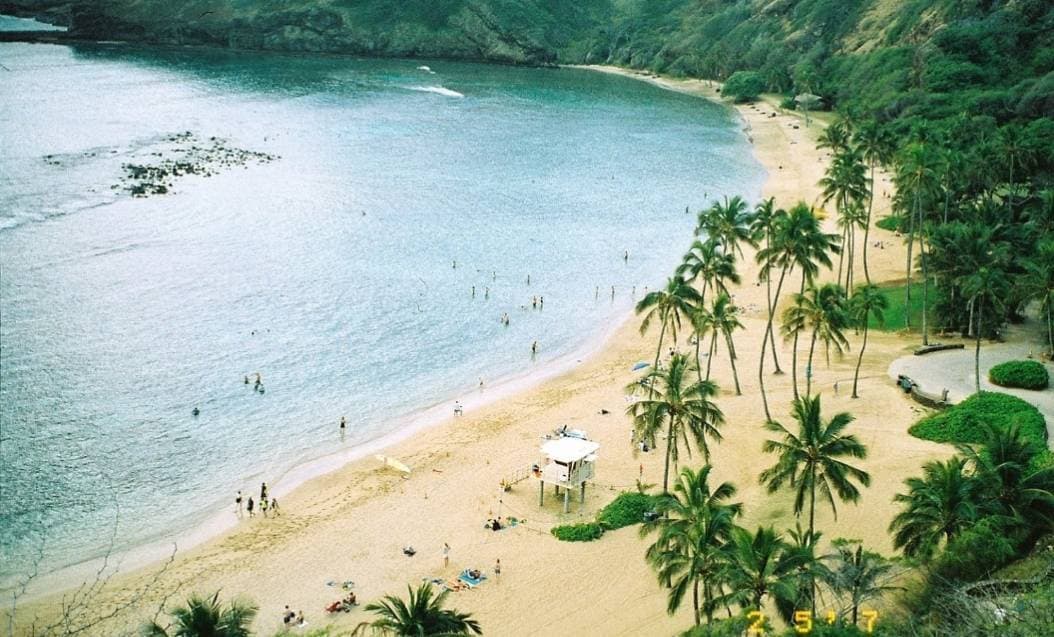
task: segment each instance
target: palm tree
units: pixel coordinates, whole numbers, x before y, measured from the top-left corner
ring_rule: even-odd
[[[825,148],[829,149],[836,154],[850,148],[852,138],[849,124],[845,119],[841,119],[830,124],[819,136],[816,147],[819,149]]]
[[[849,345],[843,331],[849,324],[844,293],[840,285],[832,284],[825,284],[819,288],[811,288],[806,296],[805,311],[808,322],[812,329],[812,334],[808,359],[806,379],[806,396],[811,395],[811,385],[814,351],[817,340],[823,341],[829,366],[829,349],[833,345],[840,355]]]
[[[139,633],[145,637],[247,637],[251,634],[249,628],[257,612],[257,608],[253,603],[242,601],[232,601],[225,609],[219,601],[219,591],[208,597],[202,597],[196,593],[190,596],[185,606],[178,607],[170,611],[172,624],[165,628],[154,622],[145,624]]]
[[[479,623],[469,614],[443,608],[449,591],[444,590],[437,595],[429,582],[421,584],[416,590],[408,586],[408,601],[392,595],[385,595],[380,601],[371,603],[365,606],[364,610],[373,613],[379,617],[371,622],[364,622],[358,625],[354,634],[359,635],[369,631],[374,634],[395,636],[418,637],[482,634]]]
[[[1003,269],[997,265],[983,267],[966,277],[963,283],[963,292],[970,301],[973,312],[976,317],[975,340],[975,383],[976,391],[981,391],[979,369],[979,352],[983,321],[983,310],[986,305],[994,311],[1002,310],[1004,304],[1004,300],[1009,290],[1009,282]]]
[[[727,547],[735,519],[741,512],[742,504],[728,502],[735,494],[735,486],[725,481],[712,490],[709,485],[710,465],[705,465],[696,472],[687,467],[682,470],[672,493],[657,498],[656,509],[660,516],[642,526],[640,533],[642,537],[658,531],[658,539],[647,549],[646,558],[656,570],[659,581],[669,588],[667,612],[672,615],[680,606],[689,588],[691,588],[695,623],[700,624],[702,612],[710,622],[716,607],[714,594],[720,592],[720,578],[726,561]],[[703,601],[700,607],[700,584],[702,584]]]
[[[829,253],[839,254],[838,236],[823,232],[818,219],[807,203],[800,202],[783,217],[778,217],[771,244],[758,252],[757,259],[761,266],[761,276],[767,278],[778,268],[780,274],[768,318],[765,337],[762,344],[759,368],[759,382],[766,419],[770,417],[764,385],[764,361],[766,346],[772,334],[773,319],[783,282],[788,272],[796,268],[802,272],[802,291],[806,282],[811,282],[818,273],[820,266],[831,268]]]
[[[722,292],[713,301],[709,314],[715,337],[718,332],[723,336],[728,354],[734,380],[735,390],[737,396],[742,394],[735,362],[736,358],[733,335],[733,331],[744,328],[738,317],[738,309],[726,292]],[[708,379],[709,375],[710,362],[716,354],[716,338],[712,342],[711,358],[708,362]]]
[[[853,246],[855,242],[854,229],[863,223],[864,217],[861,206],[869,191],[865,165],[861,154],[855,149],[845,148],[838,152],[819,184],[823,189],[823,203],[834,201],[839,217],[839,224],[843,229],[843,251],[839,263],[839,281],[841,280],[842,262],[845,257],[849,257],[848,270],[852,271]],[[847,279],[851,279],[851,275],[847,275]]]
[[[799,432],[796,436],[778,422],[768,421],[765,426],[768,430],[782,435],[782,440],[768,440],[763,445],[763,452],[778,454],[777,463],[760,474],[759,481],[767,487],[769,493],[774,493],[786,484],[795,490],[794,513],[799,516],[804,511],[806,495],[809,500],[809,534],[814,532],[815,503],[817,492],[828,501],[837,517],[834,494],[844,501],[856,503],[861,495],[853,480],[865,486],[870,484],[869,474],[842,461],[845,457],[862,459],[867,457],[867,448],[853,435],[843,435],[844,431],[854,418],[846,412],[838,413],[826,423],[822,420],[820,399],[818,395],[812,398],[806,397],[794,401],[792,414],[798,425]]]
[[[741,244],[754,245],[754,236],[751,230],[751,216],[746,202],[740,196],[735,196],[731,199],[725,197],[723,202],[716,202],[706,211],[700,213],[696,234],[705,234],[710,238],[719,242],[724,252],[734,256],[738,252],[741,257],[743,256]]]
[[[793,574],[796,563],[793,559],[788,559],[787,546],[782,536],[771,527],[759,527],[754,534],[741,527],[735,527],[731,534],[731,547],[726,575],[731,591],[727,597],[728,601],[738,604],[742,608],[760,609],[767,595],[785,598],[793,598],[795,594],[795,584]]]
[[[1052,321],[1052,311],[1054,311],[1054,239],[1047,239],[1038,244],[1035,254],[1023,263],[1026,272],[1022,285],[1026,298],[1039,300],[1041,312],[1045,315],[1048,339],[1048,357],[1054,358],[1054,321]]]
[[[1033,461],[1043,448],[1023,438],[1019,426],[1015,423],[1006,428],[986,427],[985,438],[980,450],[967,445],[959,445],[959,450],[977,478],[979,494],[978,501],[984,513],[1003,516],[1018,521],[1030,529],[1054,528],[1054,467],[1035,468]]]
[[[849,313],[852,324],[863,331],[862,345],[854,373],[852,393],[852,398],[858,398],[858,379],[863,356],[867,346],[868,333],[870,319],[874,318],[879,324],[884,324],[884,312],[888,307],[888,300],[876,285],[866,284],[858,287],[849,301]]]
[[[859,608],[868,601],[879,598],[885,593],[897,588],[884,583],[890,581],[893,564],[878,553],[865,551],[859,541],[839,538],[831,542],[836,552],[827,558],[831,563],[828,572],[827,583],[835,594],[844,599],[853,625],[857,625]]]
[[[695,338],[695,360],[701,376],[700,345],[711,327],[712,317],[704,307],[707,293],[710,288],[727,295],[726,280],[736,284],[741,281],[736,269],[734,256],[725,252],[714,238],[709,238],[705,242],[695,241],[676,271],[676,276],[684,279],[686,283],[693,284],[702,279],[702,286],[693,308],[689,311]],[[707,364],[707,379],[709,379],[710,362]]]
[[[771,250],[772,239],[777,220],[787,215],[785,210],[775,208],[774,198],[770,198],[757,203],[752,219],[751,228],[754,234],[754,240],[756,244],[760,244],[761,239],[764,238],[765,250]],[[771,316],[774,312],[771,279],[764,271],[763,275],[766,285],[767,312]],[[773,363],[775,368],[774,373],[782,373],[779,364],[775,342],[774,335],[770,330],[768,336],[770,341]]]
[[[907,478],[908,493],[895,495],[894,501],[902,504],[906,507],[895,516],[889,528],[894,535],[894,548],[902,549],[905,556],[930,559],[942,542],[949,542],[976,518],[975,493],[977,485],[965,472],[966,459],[956,456],[944,462],[931,460],[923,466],[923,477]]]
[[[908,243],[906,273],[907,280],[905,304],[905,327],[910,327],[909,315],[911,287],[913,242],[916,231],[916,217],[920,228],[923,211],[923,200],[931,195],[935,188],[936,180],[936,172],[934,168],[936,158],[927,145],[921,142],[916,142],[907,146],[899,158],[895,180],[899,191],[911,195],[912,207],[908,215],[907,239]]]
[[[699,296],[695,289],[678,276],[668,279],[665,289],[651,292],[644,296],[635,308],[637,314],[645,314],[639,331],[643,335],[654,320],[659,320],[661,327],[653,369],[657,369],[667,328],[670,328],[674,342],[676,342],[676,335],[682,321],[691,317],[692,307],[698,305]]]
[[[705,459],[709,462],[710,453],[707,436],[720,442],[722,438],[719,427],[725,422],[722,412],[711,399],[717,392],[717,386],[709,381],[693,381],[690,377],[692,372],[696,370],[687,357],[681,354],[675,354],[666,370],[653,369],[645,378],[649,389],[648,398],[637,401],[628,408],[627,413],[633,417],[635,433],[638,439],[654,439],[657,432],[666,429],[666,448],[663,485],[663,493],[667,493],[670,463],[679,461],[679,441],[683,440],[686,452],[691,455],[690,435],[698,448],[702,450]],[[626,391],[637,392],[642,388],[640,383],[632,383]]]
[[[863,157],[868,163],[870,170],[870,177],[868,181],[868,203],[864,228],[863,255],[863,263],[865,279],[867,284],[871,283],[869,274],[867,253],[875,187],[874,182],[876,165],[886,165],[892,160],[894,149],[894,143],[891,135],[874,120],[869,120],[858,127],[854,134],[854,140]]]
[[[736,284],[740,283],[740,278],[737,272],[734,255],[725,251],[716,239],[710,238],[705,241],[696,240],[682,259],[681,265],[677,268],[676,275],[684,279],[686,283],[694,284],[701,279],[702,285],[700,292],[700,302],[704,301],[708,289],[712,288],[727,293],[726,280]]]
[[[794,597],[776,597],[777,606],[784,620],[790,622],[796,610],[803,608],[806,603],[815,615],[816,601],[816,580],[827,580],[829,573],[822,560],[826,557],[817,556],[817,550],[823,533],[817,531],[812,533],[802,529],[800,523],[796,523],[795,529],[788,530],[789,539],[785,552],[786,558],[794,564],[794,569],[789,573],[793,583]]]
[[[793,395],[795,400],[799,399],[797,368],[797,356],[799,335],[806,329],[808,323],[807,296],[803,293],[798,293],[793,296],[794,303],[785,309],[782,318],[781,331],[784,341],[792,341],[792,385]]]

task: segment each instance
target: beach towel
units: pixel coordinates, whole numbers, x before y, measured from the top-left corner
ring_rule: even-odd
[[[486,578],[485,574],[480,574],[479,578],[472,578],[469,574],[469,570],[467,569],[461,573],[458,579],[466,584],[471,588],[473,588],[481,584]]]

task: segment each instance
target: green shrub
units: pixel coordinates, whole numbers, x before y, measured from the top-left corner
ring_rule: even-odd
[[[950,542],[938,560],[935,573],[946,580],[961,581],[975,581],[983,578],[1012,561],[1016,556],[1020,539],[1017,531],[999,522],[998,518],[988,517],[982,519],[964,531]]]
[[[985,440],[985,425],[1003,429],[1016,424],[1024,438],[1043,448],[1046,448],[1047,434],[1045,420],[1036,407],[1017,397],[995,392],[980,392],[945,410],[922,419],[909,429],[909,433],[919,438],[938,442],[979,444]]]
[[[723,86],[722,92],[726,97],[731,97],[737,102],[748,102],[753,101],[764,91],[766,84],[764,78],[761,73],[750,71],[737,71],[730,76]]]
[[[601,537],[604,531],[600,524],[593,522],[558,526],[551,529],[551,534],[561,541],[576,542],[592,541]]]
[[[741,615],[728,618],[715,617],[714,622],[697,626],[683,633],[680,637],[739,637],[745,634],[749,624],[751,623],[745,616]]]
[[[895,231],[899,230],[901,222],[901,217],[897,216],[887,216],[880,219],[875,222],[876,227],[889,231]]]
[[[1049,382],[1049,377],[1046,367],[1037,361],[1026,360],[1024,361],[1009,361],[993,366],[989,371],[989,380],[994,384],[1006,387],[1034,390],[1047,389]]]
[[[612,530],[636,524],[643,522],[644,513],[653,510],[655,506],[655,498],[650,495],[637,492],[624,492],[601,510],[597,518],[598,523],[606,530]]]

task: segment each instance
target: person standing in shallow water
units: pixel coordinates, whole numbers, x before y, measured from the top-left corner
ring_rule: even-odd
[[[267,487],[266,482],[262,482],[261,484],[260,499],[262,500],[266,500],[267,496]]]
[[[236,508],[236,514],[241,518],[242,512],[242,492],[239,490],[237,493],[235,500]]]
[[[346,427],[346,420],[344,416],[342,416],[340,420],[339,427],[342,432]]]

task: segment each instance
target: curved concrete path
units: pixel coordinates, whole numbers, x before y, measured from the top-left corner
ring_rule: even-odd
[[[940,396],[943,390],[947,389],[949,403],[958,403],[975,392],[974,366],[974,346],[972,342],[963,341],[966,346],[964,350],[948,350],[919,356],[911,355],[895,359],[887,370],[890,378],[895,381],[900,374],[906,375],[916,382],[921,390],[928,394]],[[1048,446],[1054,450],[1054,389],[1035,391],[1006,388],[991,384],[987,378],[988,370],[996,364],[1011,360],[1024,360],[1032,353],[1034,360],[1043,347],[1025,342],[1019,341],[986,345],[982,344],[980,355],[981,390],[1012,394],[1036,406],[1045,417],[1048,434]],[[1054,364],[1045,362],[1048,371],[1054,379]],[[958,338],[954,340],[947,339],[946,342],[958,342]]]

